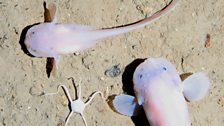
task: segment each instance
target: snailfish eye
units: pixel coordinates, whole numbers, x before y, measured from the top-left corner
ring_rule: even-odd
[[[164,68],[162,69],[166,71],[168,69],[166,67],[162,67]]]
[[[141,79],[143,75],[141,73],[139,76],[140,80]]]

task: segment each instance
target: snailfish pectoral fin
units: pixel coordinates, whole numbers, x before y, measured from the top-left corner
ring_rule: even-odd
[[[136,100],[135,97],[129,95],[125,95],[124,94],[116,96],[115,97],[112,103],[113,103],[113,106],[116,111],[117,112],[123,115],[130,116],[128,117],[135,116],[136,116],[141,108],[142,107],[138,105]]]
[[[197,101],[201,99],[206,95],[208,91],[210,86],[210,82],[207,76],[203,73],[202,73],[198,72],[200,73],[195,73],[190,76],[184,80],[182,84],[183,84],[183,93],[185,97],[188,101]]]
[[[60,61],[60,56],[55,56],[54,59],[53,63],[53,67],[52,72],[54,77],[57,77],[58,73],[57,75],[58,65]]]
[[[50,3],[48,6],[48,8],[46,8],[46,2],[44,2],[44,22],[52,22],[56,23],[56,5],[54,3]]]

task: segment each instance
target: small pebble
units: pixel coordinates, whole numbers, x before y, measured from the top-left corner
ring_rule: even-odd
[[[224,107],[224,97],[222,97],[218,99],[218,104],[222,107]]]
[[[65,126],[65,124],[64,123],[60,123],[56,126]]]
[[[35,86],[31,87],[29,93],[33,96],[39,96],[44,94],[43,88],[42,85],[33,85]]]
[[[100,77],[100,80],[104,81],[105,80],[104,77]]]
[[[195,18],[196,13],[194,12],[191,14],[193,18],[194,16]]]
[[[210,34],[208,34],[206,35],[205,48],[211,48],[212,46],[211,38]]]
[[[119,64],[117,65],[115,65],[109,69],[105,71],[105,75],[109,77],[116,77],[120,75],[121,74],[121,70],[119,66],[121,65]]]

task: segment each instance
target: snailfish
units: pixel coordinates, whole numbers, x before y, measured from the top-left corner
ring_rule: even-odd
[[[187,105],[185,99],[189,101],[197,101],[203,98],[207,93],[209,89],[210,84],[209,80],[205,74],[200,72],[199,73],[195,73],[191,75],[186,79],[182,81],[175,68],[172,64],[165,59],[161,58],[149,58],[139,65],[136,69],[133,76],[133,80],[134,86],[135,96],[123,95],[117,95],[113,101],[113,105],[116,111],[121,114],[129,116],[134,116],[134,112],[136,112],[137,106],[141,106],[144,110],[150,126],[191,126],[190,122],[188,110]]]
[[[151,16],[144,19],[128,25],[121,26],[110,28],[106,28],[98,29],[94,27],[74,24],[62,24],[56,23],[55,12],[55,10],[54,10],[51,18],[54,19],[50,22],[46,22],[38,24],[33,26],[27,31],[24,43],[25,43],[27,49],[33,56],[38,57],[50,57],[55,59],[57,61],[54,63],[58,64],[59,60],[59,56],[63,54],[76,53],[78,53],[86,49],[91,47],[96,44],[96,41],[104,38],[116,35],[123,33],[126,33],[132,30],[144,27],[172,10],[178,2],[180,0],[172,0],[172,2],[167,6],[163,9],[159,11]]]

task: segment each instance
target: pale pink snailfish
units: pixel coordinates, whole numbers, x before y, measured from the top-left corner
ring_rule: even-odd
[[[192,74],[188,78],[183,81],[181,81],[180,77],[177,72],[174,66],[169,62],[165,59],[161,58],[149,58],[139,65],[136,69],[133,76],[134,89],[136,97],[128,95],[117,95],[113,101],[113,105],[116,111],[121,114],[129,116],[134,116],[135,112],[138,107],[135,106],[142,106],[144,110],[150,126],[191,126],[187,105],[185,99],[185,98],[189,101],[197,101],[203,98],[207,93],[209,89],[210,84],[209,80],[205,74],[200,72]]]
[[[24,42],[27,48],[27,49],[33,56],[38,57],[51,57],[55,59],[57,61],[54,63],[58,64],[59,60],[59,56],[63,54],[76,53],[78,53],[86,49],[91,47],[96,44],[97,40],[105,38],[111,36],[117,35],[122,33],[126,33],[132,30],[144,27],[172,10],[178,2],[180,0],[172,0],[168,6],[167,6],[163,9],[157,12],[151,16],[144,19],[131,24],[118,27],[98,29],[94,27],[87,26],[74,24],[62,24],[56,23],[55,13],[51,15],[53,20],[54,21],[41,23],[32,27],[27,31],[25,40]]]

